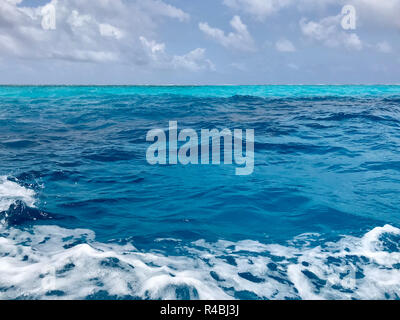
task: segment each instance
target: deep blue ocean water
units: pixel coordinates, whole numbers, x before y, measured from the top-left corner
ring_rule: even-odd
[[[400,86],[294,86],[188,87],[11,87],[0,87],[0,298],[157,299],[400,299]],[[233,165],[149,165],[146,160],[146,133],[153,128],[168,128],[168,121],[178,121],[178,129],[255,129],[255,166],[253,175],[237,176]]]

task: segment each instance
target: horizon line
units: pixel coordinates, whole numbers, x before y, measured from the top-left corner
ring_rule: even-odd
[[[0,84],[0,87],[245,87],[260,86],[258,87],[267,86],[400,86],[400,83],[390,84],[379,83],[363,84],[332,84],[326,83],[328,84]]]

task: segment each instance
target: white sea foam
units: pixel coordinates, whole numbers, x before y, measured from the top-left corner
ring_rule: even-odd
[[[0,299],[31,298],[44,299],[48,298],[71,299],[96,298],[101,297],[159,299],[189,298],[194,299],[224,299],[247,298],[270,299],[392,299],[400,298],[400,229],[387,225],[372,230],[361,237],[345,236],[335,242],[320,241],[317,234],[303,234],[284,245],[266,244],[250,240],[235,242],[221,240],[213,243],[202,240],[187,244],[174,238],[177,253],[173,254],[161,251],[141,251],[130,245],[109,244],[97,242],[93,231],[80,229],[70,230],[54,226],[37,226],[24,230],[0,227]],[[0,201],[13,201],[17,198],[25,201],[29,204],[34,205],[34,192],[2,179]],[[153,248],[158,248],[165,242],[171,243],[171,239],[156,239]]]
[[[181,248],[182,256],[170,256],[157,252],[143,252],[130,245],[107,244],[96,242],[94,233],[89,230],[68,230],[53,226],[37,226],[29,231],[8,228],[0,239],[0,298],[64,298],[74,299],[94,297],[102,291],[108,297],[127,297],[160,299],[188,298],[213,299],[231,299],[244,297],[278,299],[291,298],[314,299],[376,299],[395,298],[400,296],[400,260],[399,245],[395,252],[386,247],[385,242],[400,234],[400,229],[387,225],[372,230],[360,238],[346,236],[337,242],[326,243],[321,246],[300,248],[276,245],[267,245],[252,241],[229,242],[224,240],[212,243],[201,240]]]
[[[0,176],[0,212],[8,210],[8,209],[15,201],[20,200],[27,204],[28,206],[33,207],[35,202],[35,192],[32,190],[19,185],[18,183],[8,180],[6,176]]]

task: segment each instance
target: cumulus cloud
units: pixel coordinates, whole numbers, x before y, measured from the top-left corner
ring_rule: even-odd
[[[163,43],[157,43],[156,41],[152,40],[151,41],[147,40],[143,35],[142,37],[141,35],[140,40],[143,46],[147,51],[148,49],[149,56],[155,58],[159,55],[157,54],[164,54],[165,50],[165,44]]]
[[[162,67],[162,61],[167,65],[163,67],[183,68],[187,70],[201,70],[203,66],[209,64],[203,49],[196,49],[186,55],[155,60],[155,55],[162,53],[166,57],[165,48],[151,42],[144,46],[143,39],[154,37],[158,19],[163,17],[180,21],[187,21],[190,17],[187,13],[160,0],[133,1],[115,0],[105,0],[97,1],[95,6],[91,1],[71,0],[51,0],[47,5],[55,7],[56,17],[56,30],[47,30],[42,27],[43,13],[43,6],[35,7],[24,7],[22,0],[0,0],[0,57],[6,57],[42,60],[63,60],[75,62],[85,62],[102,63],[115,62],[142,66],[146,64]]]
[[[148,52],[148,56],[151,61],[151,65],[156,68],[160,68],[185,69],[191,71],[197,71],[209,69],[214,70],[215,68],[211,61],[205,58],[205,48],[199,48],[195,49],[188,53],[183,55],[175,55],[171,56],[166,53],[166,45],[163,43],[158,43],[153,40],[149,40],[142,36],[140,39],[144,49]]]
[[[205,48],[197,48],[186,54],[181,56],[175,55],[172,60],[172,65],[176,68],[184,68],[192,71],[196,71],[208,69],[211,70],[215,70],[215,66],[210,60],[205,58]]]
[[[339,10],[345,5],[351,5],[355,7],[359,18],[363,25],[370,25],[376,27],[382,26],[384,27],[393,26],[400,29],[400,21],[399,17],[400,7],[400,0],[312,0],[223,0],[223,3],[230,8],[250,15],[260,21],[264,21],[270,16],[279,12],[284,9],[290,8],[300,11],[315,12],[330,7],[333,11],[335,7],[339,14]]]
[[[254,41],[249,32],[246,25],[242,22],[240,16],[234,16],[230,23],[234,31],[227,34],[222,30],[217,28],[210,27],[208,23],[204,22],[198,24],[201,31],[216,41],[223,46],[229,48],[245,51],[255,51],[255,46]]]
[[[339,15],[324,18],[318,21],[309,21],[303,18],[300,22],[300,27],[303,35],[315,41],[320,42],[329,47],[336,47],[343,46],[349,49],[361,50],[363,46],[362,42],[356,33],[352,33],[346,32],[340,28],[340,22],[343,16]]]
[[[296,50],[295,46],[293,44],[290,40],[285,39],[281,39],[277,41],[275,45],[277,51],[284,52],[295,52]]]

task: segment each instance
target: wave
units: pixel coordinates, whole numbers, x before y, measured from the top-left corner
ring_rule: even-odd
[[[54,226],[35,226],[30,231],[12,228],[2,232],[0,239],[0,299],[19,299],[23,298],[38,299],[54,298],[63,299],[289,299],[400,299],[400,256],[399,247],[400,229],[387,225],[376,228],[359,238],[346,236],[336,242],[330,242],[312,246],[304,245],[316,235],[303,235],[295,239],[291,245],[265,244],[249,240],[237,242],[221,241],[211,243],[201,240],[181,247],[179,256],[169,256],[158,251],[146,252],[137,249],[130,244],[122,245],[96,242],[94,233],[89,230],[69,230]],[[156,242],[161,243],[171,240],[161,239]],[[180,246],[180,242],[175,240],[174,245]]]
[[[319,234],[303,234],[284,244],[266,244],[251,240],[235,242],[220,240],[216,242],[201,240],[189,243],[175,239],[154,239],[154,249],[145,251],[136,248],[131,244],[105,243],[97,242],[94,231],[81,229],[67,229],[56,226],[39,225],[21,228],[0,223],[0,299],[7,299],[400,299],[400,229],[389,225],[377,227],[360,237],[345,235],[335,241],[325,241]],[[10,208],[24,204],[25,213],[35,209],[35,192],[3,177],[0,181],[0,203],[2,212],[11,212]],[[175,249],[173,254],[162,249],[172,244]]]
[[[54,219],[56,217],[35,207],[35,192],[31,189],[21,186],[16,182],[8,180],[7,177],[0,177],[0,225],[9,226],[15,226],[34,221]]]
[[[8,210],[12,204],[14,204],[19,200],[24,202],[27,206],[31,207],[35,207],[35,194],[34,190],[21,186],[16,182],[10,180],[5,176],[0,176],[0,212]]]

